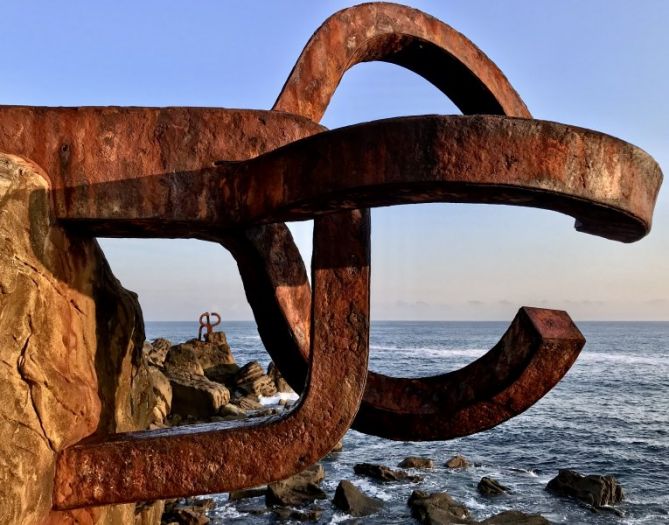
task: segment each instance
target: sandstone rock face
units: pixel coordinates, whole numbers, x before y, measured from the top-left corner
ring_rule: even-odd
[[[446,467],[454,469],[466,468],[469,466],[469,462],[464,457],[459,455],[455,455],[450,458],[445,464]]]
[[[252,361],[241,368],[238,373],[235,379],[235,384],[237,388],[247,393],[259,396],[271,396],[277,393],[276,387],[273,380],[265,374],[260,364],[256,361]]]
[[[562,496],[572,497],[577,499],[596,508],[614,505],[620,502],[623,498],[623,491],[621,486],[613,476],[590,475],[586,476],[574,471],[568,470],[560,470],[558,475],[547,484],[546,490]]]
[[[0,153],[0,365],[0,524],[134,523],[134,504],[66,512],[50,512],[55,456],[58,451],[96,432],[103,433],[146,428],[152,408],[153,392],[146,388],[148,375],[138,361],[144,337],[141,313],[135,296],[122,288],[111,272],[96,241],[70,233],[50,222],[47,178],[40,168],[21,158]]]
[[[177,346],[191,348],[195,354],[196,358],[202,367],[205,369],[221,364],[235,364],[235,360],[225,336],[224,332],[214,332],[207,335],[207,341],[200,341],[196,339],[192,339]]]
[[[172,390],[172,413],[184,416],[190,415],[199,418],[207,418],[217,414],[220,408],[226,405],[230,399],[230,391],[224,386],[209,380],[203,375],[199,375],[184,373],[176,373],[167,368],[167,374]]]
[[[272,360],[268,366],[267,375],[271,378],[275,385],[276,389],[279,393],[294,393],[294,391],[283,377],[278,369]]]
[[[551,522],[542,516],[537,514],[527,514],[519,511],[510,510],[504,511],[480,522],[480,525],[551,525]]]

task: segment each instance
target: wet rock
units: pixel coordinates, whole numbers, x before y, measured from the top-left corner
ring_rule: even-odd
[[[271,396],[277,393],[276,387],[273,380],[265,374],[258,361],[252,361],[241,368],[236,376],[234,381],[236,388],[244,392],[258,396]]]
[[[324,499],[327,497],[325,493],[318,485],[324,478],[324,470],[321,464],[316,464],[306,469],[302,472],[283,480],[269,484],[266,495],[266,505],[293,506],[298,506],[305,505],[312,502],[317,499]]]
[[[236,505],[236,509],[240,512],[247,513],[255,516],[266,514],[270,511],[264,504],[246,503]]]
[[[383,505],[381,500],[367,496],[354,485],[350,481],[342,480],[337,487],[333,501],[334,505],[338,508],[353,516],[359,517],[369,515],[379,511]]]
[[[267,376],[271,378],[275,385],[277,392],[282,393],[294,393],[294,391],[283,377],[278,369],[272,361],[268,366],[267,372]]]
[[[189,415],[198,418],[207,418],[217,414],[220,408],[228,403],[230,396],[228,389],[222,385],[213,382],[202,376],[175,373],[168,370],[167,375],[172,388],[172,412],[184,416]]]
[[[337,442],[337,444],[331,449],[330,453],[338,453],[342,451],[344,447],[343,444],[343,439],[342,439]]]
[[[237,406],[242,410],[247,411],[261,410],[265,407],[257,400],[257,396],[251,394],[245,396],[237,397],[232,399],[231,403]]]
[[[498,514],[479,522],[479,525],[550,525],[551,522],[539,514],[526,514],[519,511],[509,510]]]
[[[166,515],[164,513],[161,521],[164,523],[176,523],[180,525],[207,525],[210,520],[202,511],[191,507],[185,507],[181,508],[178,508]]]
[[[494,496],[502,494],[509,492],[509,488],[504,486],[494,479],[489,477],[482,477],[478,484],[477,488],[480,493],[486,496]]]
[[[221,364],[204,369],[204,375],[212,381],[225,385],[230,388],[234,388],[234,379],[241,368],[236,364]]]
[[[400,470],[394,470],[382,465],[366,463],[361,463],[354,466],[354,470],[355,474],[365,476],[377,480],[385,482],[394,481],[403,481],[418,482],[423,480],[422,476],[411,475],[404,471]]]
[[[263,496],[265,496],[267,491],[267,487],[258,487],[252,488],[239,490],[230,492],[228,496],[228,501],[235,501]]]
[[[277,507],[272,510],[276,517],[281,520],[310,521],[318,521],[322,515],[323,511],[321,508],[301,509],[296,509],[281,507]]]
[[[586,476],[571,470],[560,470],[558,475],[547,484],[546,490],[560,496],[572,497],[596,508],[614,505],[620,502],[623,498],[623,489],[614,476],[590,475]]]
[[[165,372],[168,376],[173,374],[182,375],[186,374],[204,376],[204,370],[201,364],[200,364],[194,351],[191,347],[184,344],[171,347],[167,353],[164,363]]]
[[[449,468],[454,469],[466,468],[469,466],[469,462],[463,456],[459,455],[453,455],[444,465]]]
[[[452,499],[450,495],[445,492],[437,493],[428,493],[421,491],[413,491],[408,501],[408,505],[411,509],[411,515],[421,523],[431,525],[469,524],[474,523],[470,518],[469,511],[465,506]]]
[[[434,466],[433,460],[429,458],[420,457],[414,456],[407,457],[398,464],[398,467],[403,468],[428,469],[432,469]]]

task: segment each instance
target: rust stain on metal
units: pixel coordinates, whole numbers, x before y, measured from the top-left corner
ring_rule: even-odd
[[[447,439],[486,430],[528,409],[567,373],[586,341],[565,312],[522,307],[499,343],[480,359],[457,371],[432,377],[394,378],[368,371],[370,207],[425,202],[461,202],[518,205],[549,209],[575,217],[577,230],[629,243],[648,234],[662,174],[654,160],[642,150],[611,136],[562,124],[535,120],[501,71],[471,41],[447,25],[419,11],[395,4],[373,3],[342,10],[328,19],[307,43],[272,110],[184,108],[60,108],[0,107],[0,150],[29,158],[49,173],[54,215],[68,227],[90,236],[196,238],[218,242],[235,256],[262,340],[282,374],[302,396],[299,406],[286,416],[249,424],[214,424],[117,435],[72,446],[58,456],[53,506],[59,509],[227,491],[265,483],[294,474],[329,451],[349,427],[391,439],[414,440]],[[390,119],[329,131],[318,123],[345,72],[356,64],[377,59],[406,67],[435,85],[459,107],[465,116],[430,116]],[[305,266],[284,221],[315,219],[311,289]],[[199,337],[213,326],[207,312],[200,317]]]
[[[215,312],[205,312],[200,315],[199,319],[198,340],[203,340],[203,330],[206,330],[205,334],[208,335],[213,332],[213,327],[219,325],[221,322],[221,318],[219,314]],[[212,324],[211,317],[215,317],[216,319]]]

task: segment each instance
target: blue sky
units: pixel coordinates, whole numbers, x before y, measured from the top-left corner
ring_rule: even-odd
[[[314,30],[332,13],[353,3],[336,1],[177,2],[3,2],[0,102],[4,104],[55,105],[177,105],[270,108],[301,50]],[[666,187],[660,194],[652,234],[638,243],[626,245],[574,232],[572,219],[552,212],[511,207],[437,204],[379,209],[373,212],[372,317],[379,319],[510,319],[521,304],[566,309],[577,319],[638,319],[669,320],[669,200]],[[615,135],[648,150],[666,171],[669,164],[669,31],[669,3],[661,0],[637,2],[603,0],[547,2],[525,1],[414,1],[410,5],[433,15],[465,34],[499,65],[536,117],[582,126]],[[101,240],[113,270],[127,288],[137,291],[147,320],[195,319],[202,310],[217,310],[226,319],[250,319],[236,265],[219,245],[187,240]],[[329,128],[391,116],[432,113],[455,114],[457,110],[440,92],[412,73],[386,63],[356,65],[344,78],[322,122]],[[306,258],[310,255],[310,222],[292,228]]]

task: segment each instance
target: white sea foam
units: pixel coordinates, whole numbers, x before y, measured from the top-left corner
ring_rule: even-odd
[[[276,405],[282,400],[295,401],[300,398],[296,393],[278,393],[272,396],[259,396],[260,403],[264,406],[272,405]]]

